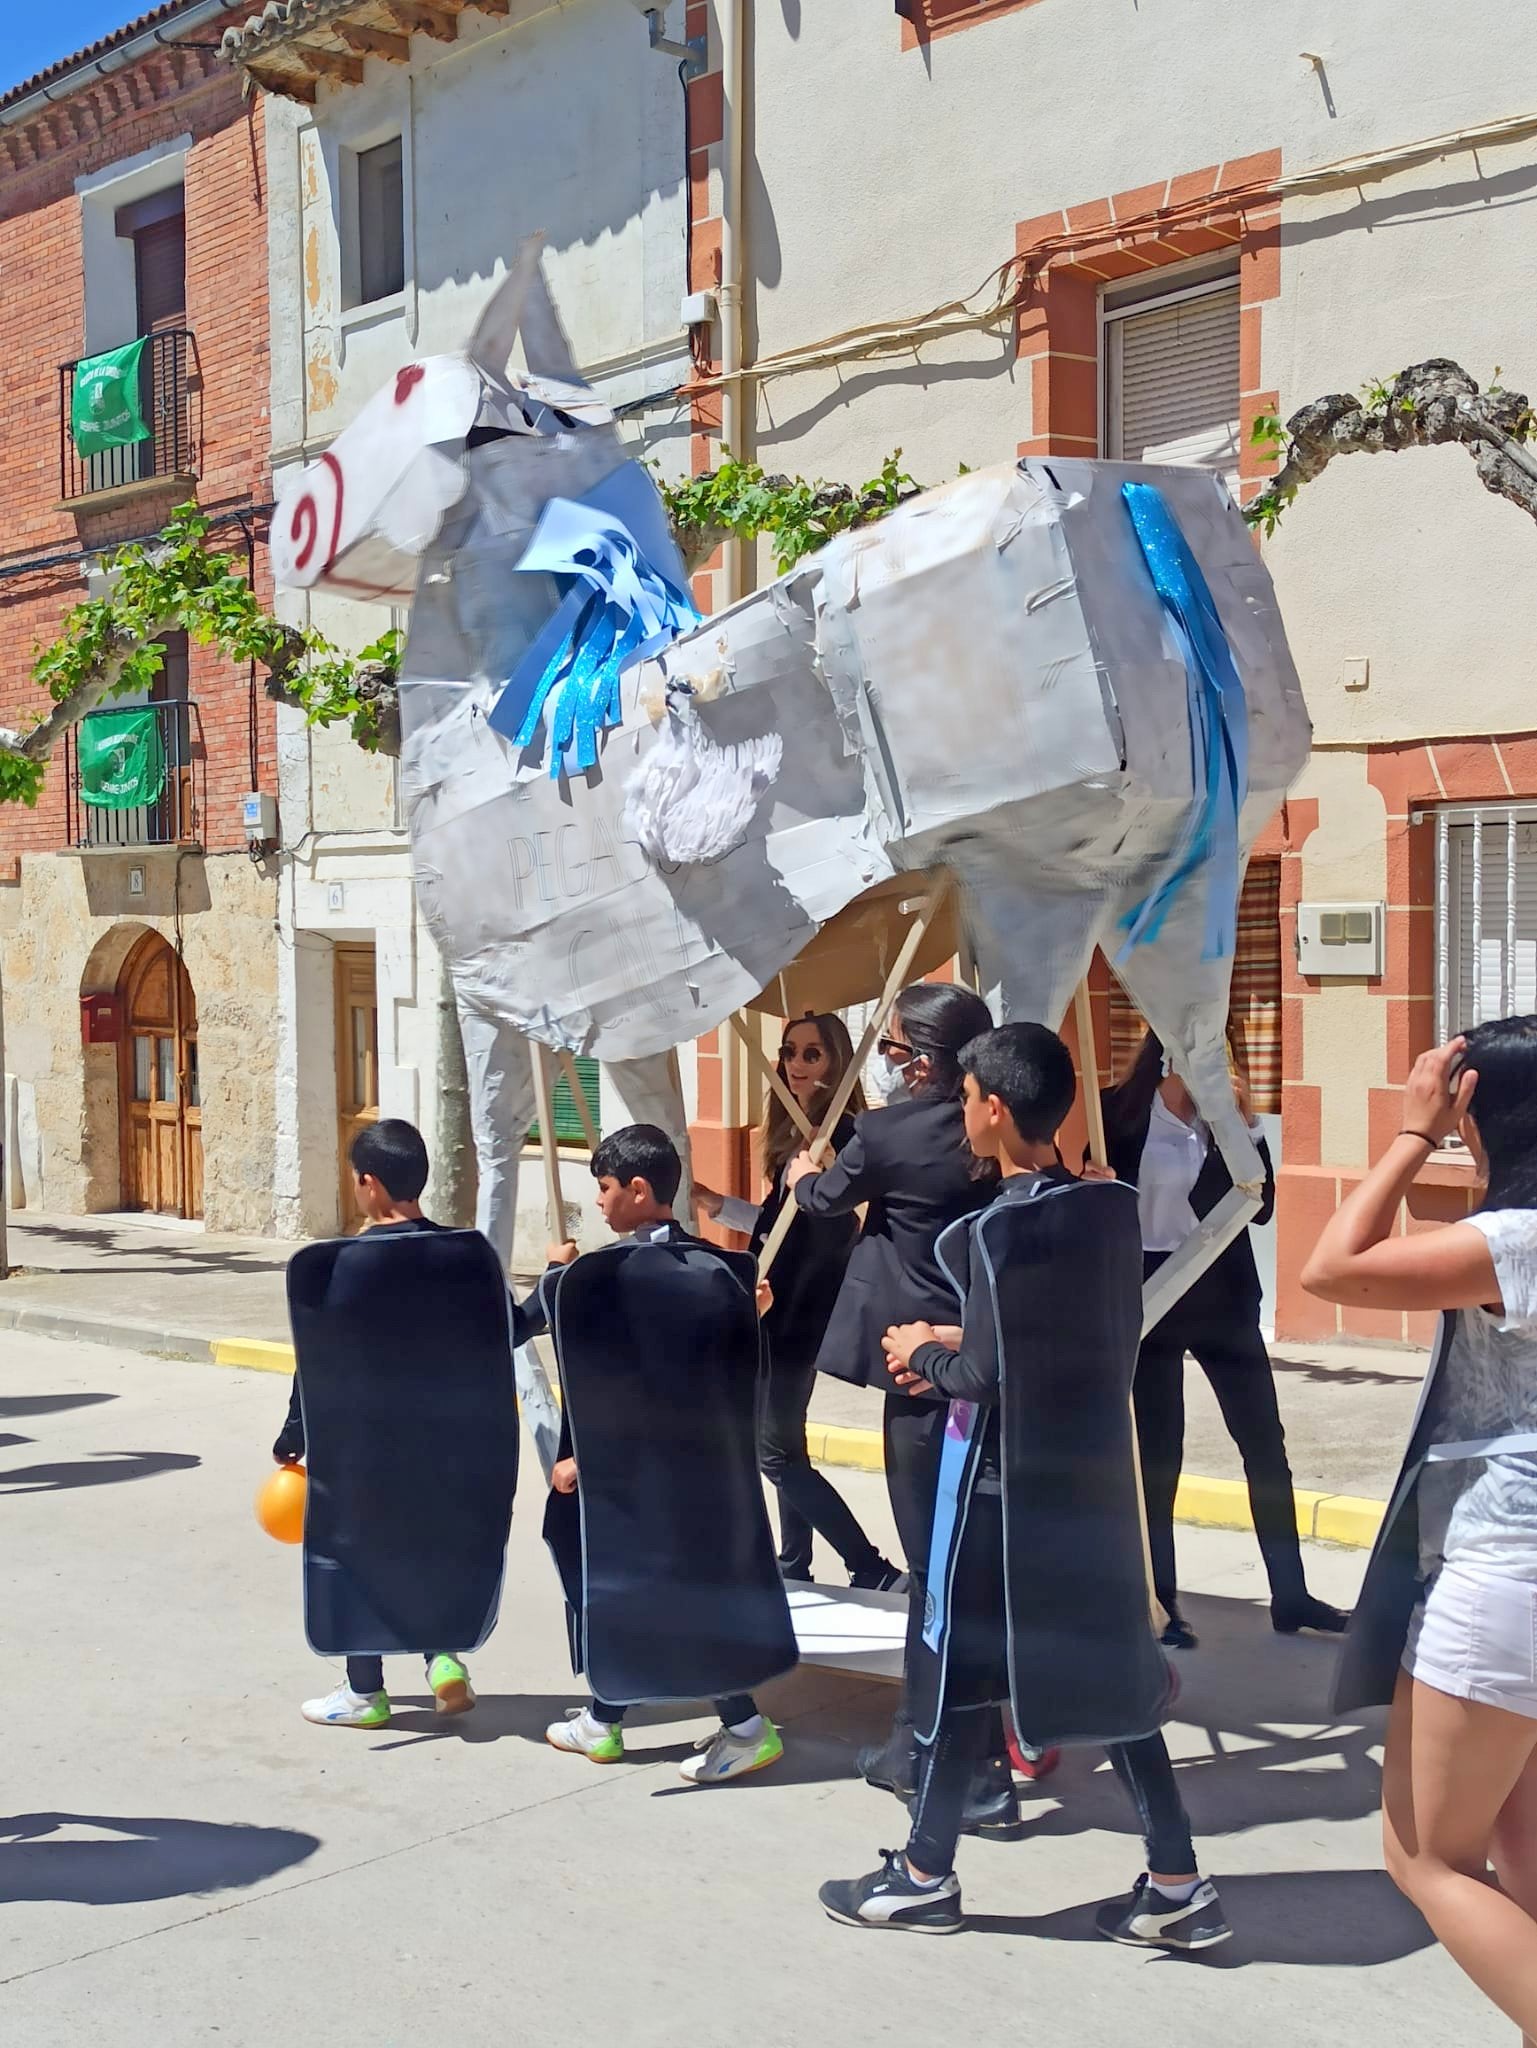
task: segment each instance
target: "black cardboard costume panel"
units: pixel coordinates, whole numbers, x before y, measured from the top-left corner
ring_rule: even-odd
[[[1001,1195],[980,1217],[953,1226],[940,1239],[940,1255],[963,1301],[968,1353],[981,1336],[996,1356],[999,1407],[952,1401],[937,1495],[925,1646],[915,1663],[917,1726],[931,1738],[944,1702],[964,1706],[1008,1693],[1022,1738],[1037,1745],[1123,1741],[1154,1732],[1165,1716],[1172,1680],[1150,1624],[1130,1402],[1141,1324],[1141,1250],[1135,1191],[1115,1183],[1046,1183]]]
[[[306,1633],[313,1649],[327,1655],[474,1649],[490,1632],[496,1619],[518,1466],[519,1429],[513,1379],[511,1302],[497,1257],[483,1236],[471,1231],[388,1229],[306,1247],[288,1265],[288,1296],[298,1367],[309,1475],[304,1552]]]
[[[576,1495],[550,1495],[544,1528],[572,1609],[574,1662],[598,1697],[614,1703],[709,1698],[747,1691],[794,1666],[798,1654],[758,1473],[755,1424],[761,1355],[753,1260],[694,1240],[678,1229],[670,1240],[620,1243],[580,1258],[547,1291],[565,1404],[562,1455],[575,1455],[580,1476]]]
[[[1459,1316],[1454,1311],[1442,1313],[1437,1342],[1423,1386],[1409,1445],[1363,1578],[1362,1586],[1338,1660],[1332,1694],[1332,1711],[1344,1714],[1391,1703],[1414,1609],[1423,1589],[1419,1552],[1418,1484],[1433,1437],[1433,1392],[1445,1364]]]

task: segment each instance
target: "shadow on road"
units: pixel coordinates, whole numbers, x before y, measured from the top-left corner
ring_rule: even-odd
[[[1231,1941],[1195,1957],[1159,1956],[1161,1964],[1226,1970],[1261,1963],[1316,1967],[1363,1967],[1391,1962],[1432,1945],[1433,1937],[1421,1917],[1380,1869],[1223,1876],[1217,1872],[1224,1909],[1235,1933]],[[971,1915],[967,1927],[978,1933],[1053,1941],[1099,1941],[1092,1904],[1071,1906],[1042,1916]]]
[[[187,1470],[199,1466],[202,1461],[197,1455],[176,1453],[107,1452],[91,1454],[88,1459],[49,1463],[0,1470],[0,1491],[10,1494],[54,1492],[137,1479],[166,1472]]]
[[[0,1904],[47,1901],[103,1905],[212,1894],[251,1886],[307,1859],[320,1845],[318,1837],[290,1829],[163,1818],[136,1818],[49,1812],[0,1818]],[[48,1839],[77,1828],[101,1831],[118,1839],[63,1840]]]
[[[28,1419],[47,1414],[64,1412],[105,1403],[119,1398],[115,1394],[95,1392],[91,1393],[50,1393],[0,1398],[0,1420],[9,1421]]]

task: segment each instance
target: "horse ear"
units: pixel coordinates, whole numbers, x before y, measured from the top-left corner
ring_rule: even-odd
[[[533,376],[579,386],[586,386],[552,302],[542,270],[542,234],[528,236],[519,246],[509,270],[488,301],[466,347],[468,357],[498,384],[505,384],[512,350],[521,332],[528,370]]]

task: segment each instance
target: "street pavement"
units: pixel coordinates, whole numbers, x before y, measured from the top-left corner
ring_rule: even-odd
[[[298,1556],[261,1535],[250,1510],[287,1397],[281,1379],[0,1331],[0,1489],[9,1680],[0,1847],[0,2042],[109,2037],[117,2048],[291,2048],[330,2037],[379,2045],[585,2043],[751,2048],[1022,2040],[1048,2047],[1231,2048],[1234,2043],[1396,2048],[1401,2036],[1481,2048],[1510,2039],[1380,1872],[1377,1830],[1379,1726],[1328,1719],[1329,1645],[1269,1631],[1252,1537],[1182,1531],[1186,1607],[1203,1647],[1179,1662],[1184,1688],[1170,1738],[1207,1867],[1219,1882],[1237,1938],[1202,1961],[1147,1956],[1105,1944],[1092,1933],[1093,1903],[1126,1888],[1142,1864],[1123,1796],[1094,1753],[1076,1754],[1029,1804],[1029,1839],[1007,1847],[964,1842],[959,1865],[972,1931],[943,1942],[844,1929],[822,1917],[816,1885],[866,1869],[905,1832],[897,1806],[853,1778],[855,1747],[883,1730],[891,1686],[805,1668],[763,1695],[787,1735],[783,1765],[731,1787],[686,1788],[676,1766],[708,1721],[639,1713],[625,1765],[601,1769],[546,1747],[543,1726],[581,1696],[568,1670],[556,1581],[539,1538],[540,1474],[526,1459],[500,1627],[472,1664],[483,1702],[472,1716],[437,1726],[416,1665],[393,1665],[399,1711],[390,1729],[368,1734],[309,1727],[296,1708],[334,1675],[302,1642]],[[1360,1553],[1310,1549],[1314,1589],[1348,1602],[1360,1578]],[[878,1538],[894,1543],[879,1479],[850,1471],[838,1480]]]
[[[289,1334],[283,1273],[294,1246],[270,1239],[222,1236],[155,1219],[98,1216],[64,1218],[21,1212],[11,1216],[11,1258],[22,1272],[0,1285],[0,1328],[15,1315],[52,1315],[66,1334],[81,1319],[147,1351],[198,1352],[212,1339],[242,1336],[286,1342]],[[1297,1486],[1322,1493],[1387,1498],[1408,1436],[1426,1361],[1422,1351],[1385,1346],[1279,1344],[1274,1349],[1278,1391]],[[1204,1376],[1192,1366],[1187,1372],[1186,1472],[1228,1480],[1242,1479],[1241,1464]],[[813,1421],[879,1429],[881,1396],[823,1377],[817,1383],[812,1412]]]

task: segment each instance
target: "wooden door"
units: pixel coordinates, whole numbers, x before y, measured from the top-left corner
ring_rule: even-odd
[[[121,1199],[125,1208],[189,1218],[202,1215],[203,1173],[197,1014],[191,981],[170,945],[156,934],[146,934],[128,958],[120,983],[123,1030],[120,1072]]]
[[[361,1229],[365,1220],[357,1205],[349,1153],[356,1133],[378,1120],[378,1016],[375,948],[368,946],[339,946],[335,954],[336,1027],[336,1063],[340,1208],[342,1229],[350,1235]]]

